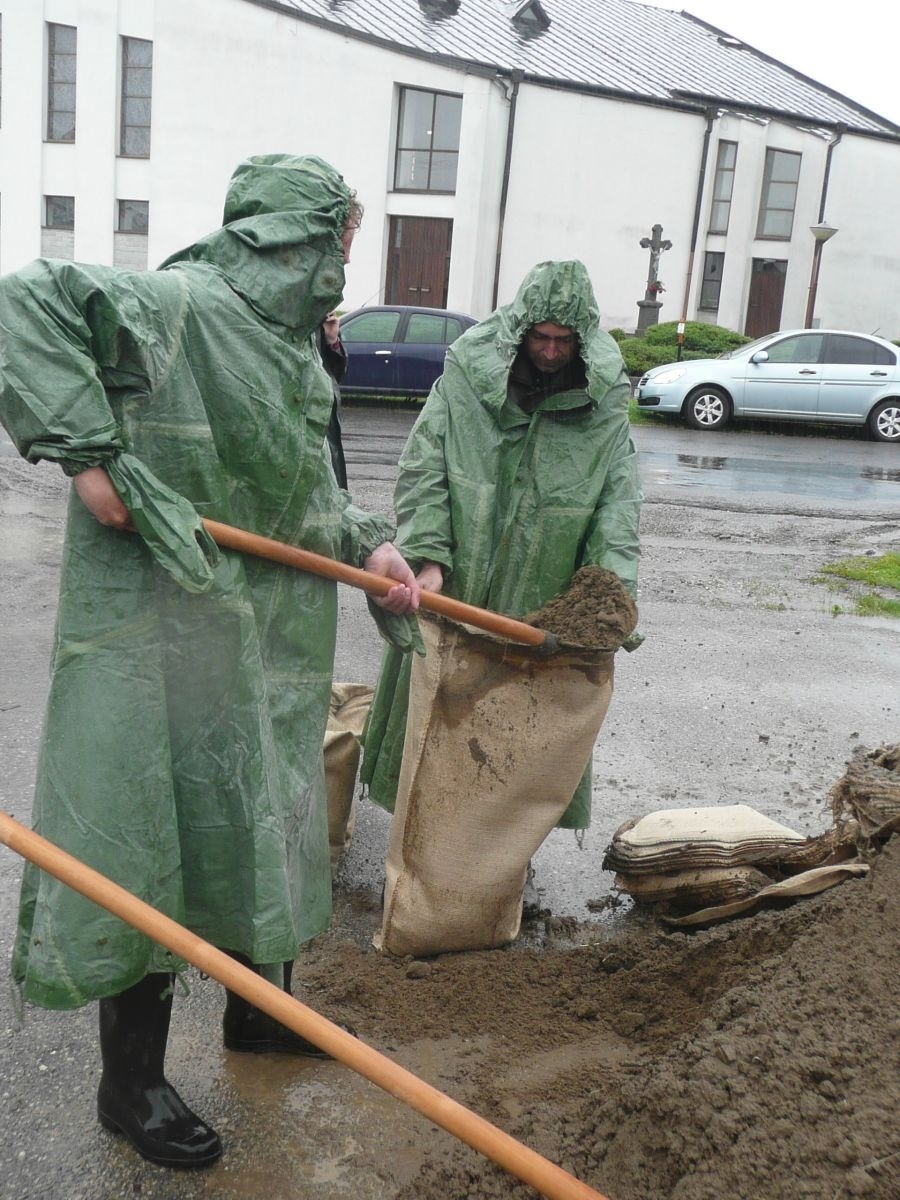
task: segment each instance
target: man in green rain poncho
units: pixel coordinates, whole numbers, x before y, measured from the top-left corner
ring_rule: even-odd
[[[577,568],[593,563],[613,571],[636,596],[640,486],[628,419],[629,385],[617,344],[598,327],[599,314],[586,268],[578,260],[540,263],[527,274],[514,300],[462,335],[449,349],[442,377],[435,384],[403,451],[395,497],[399,547],[415,569],[421,586],[516,618],[531,613],[566,588]],[[373,801],[392,811],[397,790],[406,724],[411,657],[388,647],[365,732],[362,777]],[[590,822],[591,774],[589,765],[559,825],[578,830]]]
[[[75,481],[69,507],[51,685],[36,787],[33,824],[40,833],[215,945],[287,987],[298,946],[324,929],[330,918],[330,865],[321,749],[328,711],[336,625],[335,585],[319,577],[217,549],[200,529],[203,515],[376,571],[398,581],[384,601],[379,623],[403,635],[401,616],[418,604],[418,588],[408,566],[389,542],[389,521],[357,510],[335,481],[325,441],[334,396],[313,344],[318,325],[342,295],[345,262],[361,209],[339,173],[318,158],[268,154],[242,162],[229,183],[222,228],[169,259],[160,270],[137,274],[44,260],[0,281],[0,417],[24,457],[55,461]],[[99,999],[102,1067],[98,1117],[150,1160],[167,1166],[203,1166],[221,1155],[220,1138],[183,1103],[162,1073],[174,976],[185,964],[116,918],[27,865],[12,969],[28,1000],[48,1008],[69,1009]],[[225,1046],[232,1050],[316,1053],[312,1046],[230,993],[224,1017]]]

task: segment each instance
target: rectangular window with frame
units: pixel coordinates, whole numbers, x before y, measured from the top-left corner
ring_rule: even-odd
[[[50,142],[75,142],[76,103],[76,71],[77,29],[71,26],[47,23],[47,101],[46,140]]]
[[[718,149],[709,227],[709,233],[726,234],[728,230],[733,189],[737,150],[737,143],[720,139]]]
[[[44,227],[50,229],[74,230],[75,221],[75,200],[74,196],[45,195],[44,200]]]
[[[791,236],[801,163],[801,153],[768,148],[766,152],[766,158],[762,194],[756,234],[757,238],[789,240]]]
[[[717,312],[719,307],[722,274],[725,256],[723,252],[706,252],[698,309],[703,311]]]
[[[456,187],[462,103],[462,96],[401,86],[398,120],[394,181],[394,190],[454,194]]]
[[[149,227],[149,201],[119,199],[117,203],[117,221],[116,232],[147,236]]]
[[[119,154],[125,157],[150,157],[153,42],[146,40],[124,36],[121,40],[121,97]]]

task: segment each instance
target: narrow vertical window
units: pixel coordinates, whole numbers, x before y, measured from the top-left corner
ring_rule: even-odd
[[[114,242],[113,265],[132,270],[143,270],[147,269],[148,250],[149,202],[141,200],[119,199],[117,203],[117,215]]]
[[[42,257],[72,260],[74,256],[75,199],[73,196],[45,195],[43,199],[43,213],[41,237],[41,253]]]
[[[152,79],[152,61],[153,45],[151,41],[123,36],[122,44],[120,143],[120,155],[131,157],[150,157]]]
[[[709,227],[709,233],[724,234],[728,232],[737,150],[737,143],[720,139],[718,146],[718,150]]]
[[[722,271],[724,264],[724,252],[707,252],[705,256],[704,269],[698,306],[700,310],[716,313],[719,307]]]
[[[76,92],[76,55],[77,29],[71,26],[48,23],[47,98],[46,140],[53,142],[75,142]]]
[[[462,102],[461,96],[403,87],[400,92],[394,184],[395,190],[454,193],[456,189]]]
[[[801,161],[801,154],[770,148],[766,152],[764,178],[756,237],[787,240],[791,237]]]

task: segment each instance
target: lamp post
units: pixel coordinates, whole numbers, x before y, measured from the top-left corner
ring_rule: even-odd
[[[805,328],[812,328],[822,250],[823,245],[839,230],[822,220],[809,228],[815,240],[810,278],[808,300],[804,324]]]

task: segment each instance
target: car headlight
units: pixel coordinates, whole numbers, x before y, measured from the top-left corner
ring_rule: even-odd
[[[656,384],[667,385],[675,382],[685,375],[686,371],[685,367],[673,367],[652,376],[651,382]]]

